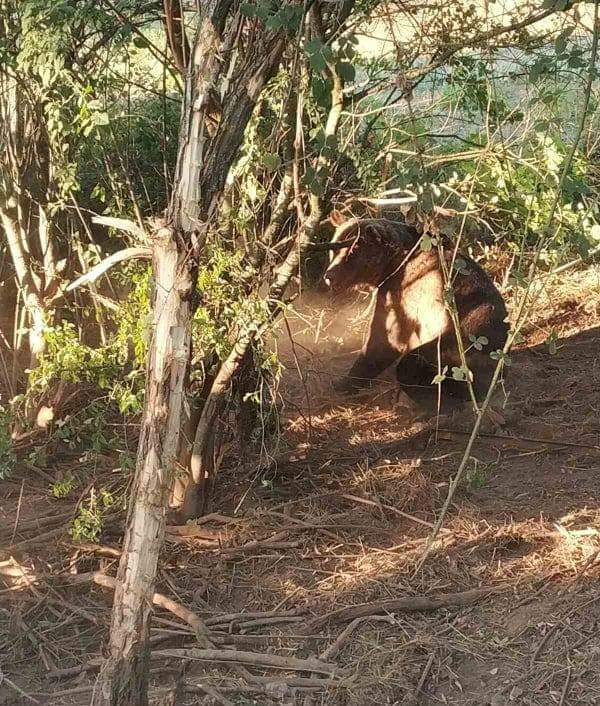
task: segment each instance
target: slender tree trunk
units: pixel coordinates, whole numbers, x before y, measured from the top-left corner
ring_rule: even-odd
[[[148,631],[158,558],[164,532],[166,501],[170,485],[172,467],[177,454],[181,424],[182,403],[190,343],[191,296],[194,284],[193,273],[189,271],[189,255],[179,248],[172,228],[164,227],[158,230],[154,238],[154,269],[155,283],[153,335],[147,372],[146,399],[138,450],[136,474],[132,497],[114,601],[110,638],[110,655],[104,666],[100,688],[92,703],[128,706],[147,704],[148,656]]]

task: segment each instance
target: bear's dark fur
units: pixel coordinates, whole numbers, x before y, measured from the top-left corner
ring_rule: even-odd
[[[333,252],[324,280],[335,293],[356,289],[377,289],[375,308],[367,340],[359,356],[344,379],[334,386],[339,390],[353,392],[367,385],[392,364],[400,359],[397,369],[398,379],[405,383],[430,384],[437,371],[448,365],[448,375],[452,376],[452,368],[462,366],[455,330],[445,299],[447,295],[437,247],[425,252],[420,248],[420,235],[415,229],[402,223],[381,219],[352,219],[338,226],[332,242],[347,243],[346,247]],[[473,385],[478,397],[487,390],[495,364],[489,353],[503,348],[508,333],[507,312],[502,297],[485,271],[474,260],[463,256],[460,270],[452,269],[453,249],[445,248],[445,260],[452,283],[452,289],[468,366],[473,376]],[[470,336],[487,339],[487,343],[473,346]],[[459,387],[466,392],[466,384],[460,383]]]

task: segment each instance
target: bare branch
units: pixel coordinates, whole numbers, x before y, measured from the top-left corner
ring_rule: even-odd
[[[110,227],[127,232],[142,240],[147,240],[147,235],[144,230],[139,227],[136,223],[128,219],[107,216],[97,215],[92,217],[92,222]]]
[[[389,198],[359,198],[355,200],[373,206],[397,206],[417,202],[417,196],[407,196],[409,197]]]
[[[149,247],[134,247],[132,248],[126,248],[111,255],[95,266],[66,287],[65,291],[71,291],[85,284],[87,284],[96,280],[117,263],[133,259],[144,259],[149,260],[152,256],[152,249]]]
[[[222,650],[190,648],[186,649],[168,649],[154,652],[163,656],[189,660],[251,665],[278,669],[300,671],[310,671],[333,676],[339,674],[341,670],[334,665],[327,663],[315,658],[304,659],[273,654],[263,654],[234,650]]]

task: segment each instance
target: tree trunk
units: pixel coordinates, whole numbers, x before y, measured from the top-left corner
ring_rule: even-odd
[[[133,500],[129,512],[114,601],[110,637],[110,655],[103,668],[101,686],[92,703],[119,706],[146,706],[149,657],[148,645],[149,623],[157,564],[164,533],[166,503],[173,465],[177,455],[186,372],[189,356],[190,341],[191,297],[194,281],[186,251],[178,247],[178,241],[172,228],[164,227],[157,231],[154,240],[154,271],[155,281],[153,334],[147,376],[145,409],[139,441],[135,481],[131,496]]]
[[[5,234],[26,316],[25,327],[28,331],[29,355],[29,369],[35,368],[45,347],[44,333],[47,326],[53,323],[58,285],[53,228],[56,214],[50,215],[47,207],[52,174],[48,145],[41,116],[42,108],[40,103],[32,105],[11,69],[3,69],[0,73],[0,139],[3,149],[0,159],[0,222]]]

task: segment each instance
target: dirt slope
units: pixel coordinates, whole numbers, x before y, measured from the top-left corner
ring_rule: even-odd
[[[170,532],[158,588],[214,622],[220,642],[242,649],[296,657],[320,656],[343,635],[330,658],[343,672],[329,684],[316,674],[251,668],[252,679],[231,668],[191,664],[178,703],[373,705],[377,704],[534,705],[600,703],[600,596],[598,589],[600,538],[600,271],[594,269],[564,277],[541,296],[524,343],[512,355],[511,375],[502,396],[504,423],[476,442],[466,483],[459,490],[433,552],[421,571],[414,572],[465,445],[464,416],[447,417],[436,431],[434,394],[413,390],[424,414],[417,422],[392,406],[389,379],[360,400],[344,401],[334,396],[329,382],[349,364],[365,324],[343,309],[323,311],[318,302],[306,302],[301,317],[289,319],[295,342],[279,341],[287,367],[280,391],[285,420],[281,445],[266,459],[230,457],[221,476],[221,494],[213,516],[182,538],[183,529]],[[33,517],[73,512],[73,501],[50,500],[45,478],[25,472],[2,485],[1,529],[5,554],[49,577],[44,582],[14,591],[14,578],[6,578],[0,606],[2,670],[12,682],[0,684],[0,703],[19,703],[19,687],[41,703],[88,703],[95,669],[50,680],[48,675],[98,659],[108,626],[110,594],[101,588],[70,587],[50,575],[101,568],[114,573],[114,560],[106,549],[73,546],[63,524],[49,522],[36,532],[56,531],[41,544],[22,544],[36,535]],[[455,593],[480,588],[497,590],[471,604],[427,611],[377,610],[341,635],[349,621],[313,621],[345,606],[383,600]],[[190,644],[189,631],[170,614],[159,610],[153,637],[167,646]],[[172,659],[154,682],[157,704],[163,702],[182,661]],[[118,544],[119,518],[106,524],[102,544]],[[251,623],[240,617],[224,619],[224,613],[269,612]],[[553,329],[558,335],[558,352],[551,356],[544,342]],[[99,481],[110,479],[111,459],[105,459],[105,468],[95,469]],[[221,696],[207,696],[201,684],[211,684]],[[60,459],[60,466],[77,468],[77,460]],[[57,472],[51,461],[43,473],[51,477]],[[22,513],[15,529],[16,508]]]

